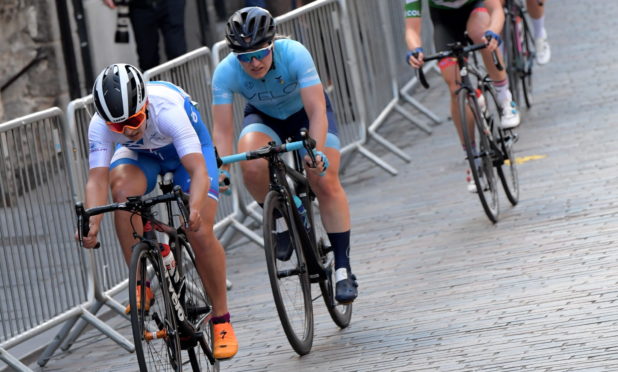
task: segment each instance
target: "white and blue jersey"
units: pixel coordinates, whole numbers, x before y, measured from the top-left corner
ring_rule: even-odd
[[[181,157],[193,153],[203,153],[211,182],[209,196],[218,199],[218,182],[213,182],[213,177],[218,175],[213,145],[208,129],[201,119],[199,112],[192,103],[189,95],[180,88],[170,83],[156,81],[147,83],[148,104],[146,126],[143,137],[137,141],[131,141],[122,134],[109,130],[104,120],[97,113],[92,117],[89,128],[89,168],[106,167],[113,168],[122,164],[134,164],[143,170],[148,182],[148,193],[155,187],[157,174],[174,171],[174,183],[182,186],[184,191],[188,192],[190,182],[189,175],[180,162]]]

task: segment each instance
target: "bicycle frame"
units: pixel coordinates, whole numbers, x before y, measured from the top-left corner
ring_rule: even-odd
[[[192,324],[188,321],[183,298],[183,294],[187,287],[181,252],[181,244],[186,241],[185,232],[182,226],[177,229],[173,227],[172,201],[177,200],[185,229],[188,223],[188,213],[184,203],[188,200],[187,195],[183,193],[179,186],[164,182],[160,184],[163,195],[151,198],[144,199],[140,196],[129,197],[126,202],[112,204],[85,210],[82,203],[76,203],[76,210],[78,217],[78,227],[80,242],[82,237],[88,235],[89,229],[89,217],[96,215],[117,210],[125,211],[140,215],[143,225],[143,234],[139,236],[133,228],[133,237],[143,243],[147,244],[153,256],[157,257],[157,267],[151,268],[160,272],[166,280],[166,284],[173,306],[178,329],[182,333],[186,335],[192,335],[194,339],[198,339],[202,342],[201,332],[197,332]],[[176,268],[178,272],[179,282],[176,284],[163,264],[159,242],[156,235],[156,231],[163,233],[167,236],[172,251],[176,260]],[[160,202],[165,204],[168,219],[167,223],[157,219],[152,211],[152,207]],[[208,307],[193,310],[200,313],[207,313],[212,309]],[[210,362],[215,363],[213,355],[207,354]]]
[[[327,277],[323,267],[319,264],[319,260],[316,254],[317,250],[317,244],[315,236],[312,209],[312,202],[315,197],[315,195],[311,189],[307,179],[302,172],[303,167],[302,160],[298,151],[294,151],[294,167],[289,165],[277,154],[273,154],[268,157],[270,180],[270,190],[275,190],[285,197],[288,211],[294,219],[293,227],[301,238],[301,244],[303,249],[303,253],[307,261],[309,271],[309,275],[311,282],[317,282],[318,279]],[[310,221],[310,226],[309,230],[298,227],[303,225],[300,214],[292,201],[294,193],[292,189],[296,190],[296,194],[301,200],[307,212],[307,217]],[[294,183],[293,189],[288,182],[288,175]]]

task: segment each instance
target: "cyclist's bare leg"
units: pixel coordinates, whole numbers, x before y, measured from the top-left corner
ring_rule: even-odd
[[[249,192],[257,202],[263,204],[266,195],[269,187],[269,180],[268,163],[266,159],[254,159],[256,160],[245,161],[240,163],[244,181],[246,187]],[[238,151],[243,152],[252,151],[273,141],[271,137],[261,132],[250,132],[240,137],[238,144]]]
[[[490,15],[486,12],[472,12],[467,23],[467,30],[470,37],[474,43],[482,43],[484,34],[489,28],[491,20]],[[507,79],[506,69],[499,71],[493,61],[492,52],[487,49],[481,49],[481,53],[485,66],[490,77],[494,81],[502,81]],[[500,62],[504,67],[504,63],[500,49],[498,47],[495,51],[496,51]]]
[[[147,188],[147,183],[145,175],[139,167],[131,164],[121,164],[110,171],[110,185],[113,202],[125,202],[129,196],[144,195]],[[143,230],[142,222],[140,216],[134,215],[131,221],[131,213],[123,211],[114,211],[114,218],[116,231],[123,253],[128,266],[131,260],[131,247],[139,241],[133,238],[133,226],[137,233],[141,235]]]
[[[459,89],[460,85],[459,69],[456,63],[450,63],[446,66],[441,66],[441,70],[442,76],[448,87],[449,88],[451,100],[450,99],[451,116],[457,131],[460,142],[463,147],[464,141],[461,126],[461,119],[457,100],[456,91]],[[472,113],[468,108],[467,115],[468,133],[474,134],[474,123],[472,119]],[[442,64],[445,61],[441,61]]]
[[[214,316],[220,316],[228,313],[227,301],[226,278],[226,263],[224,250],[214,233],[213,229],[216,211],[217,211],[217,201],[208,196],[200,212],[202,223],[198,231],[188,231],[187,236],[195,253],[196,259],[196,266],[208,295],[212,302]]]
[[[347,197],[339,178],[340,153],[337,149],[325,147],[323,151],[328,158],[329,166],[324,176],[320,176],[307,171],[310,184],[318,199],[320,208],[320,214],[325,228],[328,233],[345,232],[350,230],[350,215]]]
[[[527,0],[527,10],[531,17],[531,18],[536,19],[543,17],[544,13],[544,6],[547,1],[548,0]]]

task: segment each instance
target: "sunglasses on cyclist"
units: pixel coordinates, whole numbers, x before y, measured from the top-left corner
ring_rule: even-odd
[[[253,58],[255,58],[260,61],[267,57],[271,53],[273,44],[271,42],[267,47],[259,49],[254,51],[239,53],[234,53],[240,62],[244,62],[247,63],[251,62]]]
[[[147,114],[146,116],[146,112],[147,102],[138,112],[128,118],[124,121],[116,123],[112,122],[106,122],[110,130],[119,133],[123,133],[124,128],[128,128],[132,130],[138,129],[146,120]]]

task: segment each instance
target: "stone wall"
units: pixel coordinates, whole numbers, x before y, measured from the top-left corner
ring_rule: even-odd
[[[66,84],[63,77],[63,68],[58,64],[58,59],[57,21],[53,0],[1,0],[0,5],[0,61],[0,123],[5,121],[47,108],[61,104],[62,100],[66,101]]]

